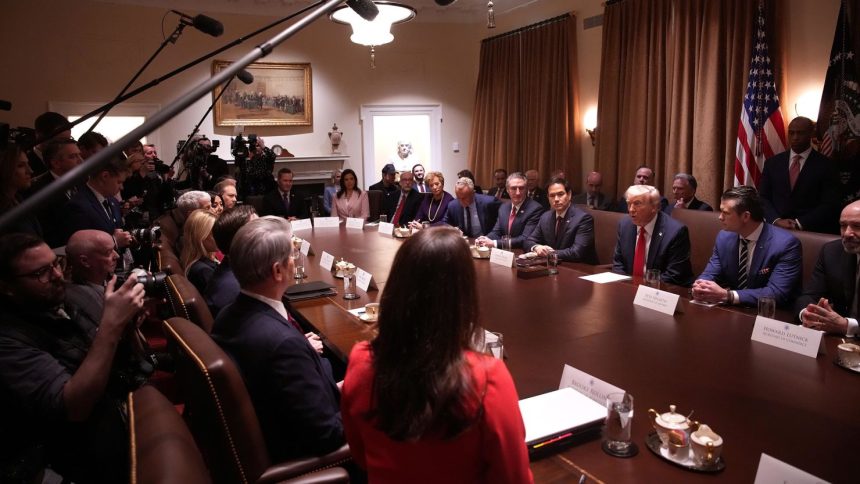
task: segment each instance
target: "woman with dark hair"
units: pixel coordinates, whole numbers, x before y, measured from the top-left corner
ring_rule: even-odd
[[[17,205],[21,201],[23,192],[31,186],[33,172],[30,167],[27,155],[16,143],[10,142],[2,153],[2,159],[0,159],[0,213],[5,213]],[[28,215],[22,217],[4,232],[25,232],[43,237],[41,226],[36,218]]]
[[[366,220],[369,216],[369,204],[366,192],[363,192],[357,185],[357,177],[355,173],[352,169],[347,169],[342,172],[340,180],[340,189],[333,200],[331,216],[336,216],[343,220],[350,217],[355,218],[362,218]]]
[[[405,242],[396,255],[381,301],[378,325],[379,333],[375,341],[356,344],[351,353],[342,394],[342,416],[348,443],[355,461],[368,472],[369,481],[386,483],[415,482],[523,483],[532,481],[525,441],[525,432],[514,384],[503,362],[473,350],[475,343],[483,340],[483,330],[478,324],[478,298],[474,266],[469,249],[457,230],[446,227],[435,227],[419,232]]]

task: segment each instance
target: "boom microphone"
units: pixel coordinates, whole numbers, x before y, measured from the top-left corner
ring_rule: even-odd
[[[191,25],[196,29],[213,37],[217,37],[223,34],[224,29],[222,23],[212,18],[202,14],[192,17],[176,10],[172,10],[170,11],[180,16],[186,24]]]
[[[450,5],[456,1],[457,0],[435,0],[435,3],[438,5],[442,6],[446,6]]]
[[[346,4],[362,18],[368,21],[373,21],[379,13],[378,7],[370,0],[347,0]]]
[[[249,85],[253,83],[254,79],[253,75],[245,69],[241,69],[236,75],[238,79],[244,83],[244,84]]]

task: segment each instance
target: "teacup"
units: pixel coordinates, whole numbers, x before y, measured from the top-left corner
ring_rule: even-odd
[[[694,462],[699,465],[713,465],[720,457],[723,444],[723,438],[715,433],[709,426],[702,424],[696,431],[691,434],[690,443],[692,450]]]
[[[860,367],[860,345],[849,343],[843,343],[838,346],[838,352],[839,358],[845,366],[852,368]]]
[[[370,321],[376,321],[378,317],[379,313],[379,303],[368,303],[365,307],[365,311],[366,319]]]

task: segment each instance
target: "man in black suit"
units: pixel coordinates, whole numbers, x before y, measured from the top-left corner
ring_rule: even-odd
[[[42,114],[37,117],[34,122],[34,127],[36,138],[39,143],[27,152],[28,159],[35,178],[45,173],[50,169],[49,160],[44,155],[44,150],[48,142],[57,139],[67,139],[71,138],[71,127],[66,117],[59,113],[49,111]]]
[[[428,185],[425,181],[425,169],[423,165],[419,163],[420,164],[415,164],[412,168],[413,179],[414,188],[420,193],[429,193],[430,189]]]
[[[383,199],[382,209],[387,215],[389,221],[397,227],[404,226],[414,220],[419,206],[422,200],[422,195],[418,191],[413,189],[413,182],[414,176],[412,172],[403,172],[400,176],[399,184],[400,190],[393,192],[388,196]]]
[[[535,252],[541,257],[555,250],[560,260],[595,264],[597,260],[594,244],[594,232],[593,219],[591,215],[572,206],[571,201],[572,191],[568,182],[562,178],[554,178],[548,186],[548,195],[553,208],[541,216],[536,228],[524,243],[524,250]]]
[[[772,157],[765,162],[759,183],[759,190],[765,204],[765,217],[768,222],[788,230],[805,230],[830,233],[836,233],[840,196],[838,176],[834,163],[828,158],[812,149],[811,141],[814,131],[813,121],[804,117],[796,117],[789,125],[789,138],[790,150]]]
[[[500,168],[494,171],[494,180],[495,186],[488,191],[487,195],[492,196],[498,200],[507,199],[511,199],[506,189],[505,185],[508,175],[505,169]]]
[[[499,208],[497,220],[492,230],[485,236],[480,237],[475,241],[478,245],[490,247],[499,247],[498,241],[504,236],[510,237],[510,247],[502,247],[509,250],[513,248],[521,248],[526,240],[531,234],[537,225],[541,215],[544,211],[543,207],[534,200],[527,198],[527,179],[522,173],[516,172],[507,177],[506,188],[511,197],[511,202],[503,202]]]
[[[82,161],[81,153],[75,141],[70,138],[52,140],[45,144],[42,153],[50,169],[34,180],[25,196],[29,196],[38,192],[72,169],[78,166]],[[38,210],[37,217],[43,230],[45,242],[52,247],[58,247],[64,245],[67,237],[63,229],[65,215],[62,209],[76,192],[78,188],[73,188],[64,192],[54,195],[51,200]]]
[[[549,202],[546,190],[540,187],[540,176],[538,171],[533,169],[525,171],[526,183],[526,197],[539,203],[543,208],[545,210],[549,209]]]
[[[605,195],[602,191],[602,174],[593,170],[586,178],[586,188],[585,192],[574,196],[572,203],[578,205],[585,205],[593,209],[611,211],[614,203],[613,199]]]
[[[131,234],[123,229],[123,222],[120,207],[116,197],[121,190],[123,181],[128,174],[126,161],[114,157],[98,171],[92,174],[86,184],[75,193],[66,205],[64,217],[65,233],[65,239],[63,243],[75,232],[88,229],[104,231],[114,238],[117,249],[124,249],[130,246],[133,240]]]
[[[231,244],[230,254],[233,264],[233,272],[241,287],[241,292],[235,302],[223,309],[214,322],[212,337],[234,360],[242,373],[262,430],[270,456],[275,461],[329,453],[345,443],[339,405],[339,390],[333,378],[329,362],[318,355],[322,348],[318,340],[308,338],[296,320],[289,314],[282,301],[285,290],[293,283],[292,232],[289,222],[279,217],[264,217],[249,222],[238,231]]]
[[[713,211],[713,208],[708,204],[696,198],[697,182],[694,176],[684,173],[679,173],[675,175],[673,182],[672,189],[675,201],[674,205],[668,205],[662,210],[666,213],[670,215],[675,208],[679,208],[704,211]]]
[[[860,332],[858,328],[858,293],[857,289],[858,261],[860,261],[860,201],[856,201],[843,208],[840,218],[841,240],[829,242],[823,246],[811,278],[806,285],[800,298],[795,303],[797,318],[804,326],[814,329],[847,336],[857,336]]]
[[[458,228],[467,236],[476,238],[489,232],[496,223],[500,202],[492,196],[475,193],[474,185],[471,179],[464,177],[460,177],[455,184],[455,191],[456,199],[449,202],[443,222]]]
[[[292,190],[293,186],[294,173],[288,168],[283,168],[278,171],[277,178],[277,188],[271,191],[264,196],[262,202],[262,207],[263,215],[273,215],[283,217],[289,220],[294,220],[298,218],[308,218],[305,201]]]
[[[654,186],[655,174],[653,169],[645,165],[641,165],[637,168],[632,185],[637,185]],[[618,201],[616,205],[615,211],[627,214],[629,205],[624,195]],[[659,210],[665,210],[668,205],[668,200],[661,194],[659,202]]]
[[[660,209],[661,195],[657,189],[648,185],[633,185],[626,190],[624,197],[628,205],[628,217],[623,218],[618,225],[618,237],[613,262],[613,271],[631,275],[635,278],[642,278],[648,269],[660,270],[662,282],[690,287],[693,281],[692,269],[690,259],[690,241],[687,227],[664,213]]]

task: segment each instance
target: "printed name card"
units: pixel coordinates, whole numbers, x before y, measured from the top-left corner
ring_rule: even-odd
[[[350,217],[346,219],[346,229],[354,229],[363,230],[365,220],[362,218],[354,218]]]
[[[307,256],[312,254],[311,247],[310,243],[306,240],[302,240],[300,248],[300,251],[303,255]]]
[[[624,390],[599,379],[569,365],[565,365],[559,386],[559,389],[570,387],[585,395],[594,401],[602,405],[606,405],[608,395],[612,393],[624,393]]]
[[[514,253],[512,252],[496,248],[491,248],[490,259],[490,263],[501,265],[509,268],[513,266],[514,260]]]
[[[633,304],[660,312],[669,315],[674,315],[679,299],[678,295],[643,285],[639,285]]]
[[[823,332],[784,322],[757,316],[751,338],[751,340],[763,343],[806,356],[816,358],[822,345],[822,338]]]
[[[387,235],[393,235],[393,231],[394,227],[393,223],[381,222],[379,222],[378,227],[378,232]]]
[[[762,453],[754,484],[786,483],[797,484],[823,484],[828,482],[826,481],[772,457],[766,454]]]
[[[310,219],[298,219],[290,222],[292,227],[293,231],[304,230],[313,228],[312,223]]]
[[[357,287],[363,291],[367,292],[371,288],[375,289],[376,287],[373,281],[372,275],[360,268],[356,268],[356,281]]]
[[[319,263],[320,267],[327,271],[331,271],[334,261],[334,256],[324,251],[323,250]]]
[[[337,217],[316,217],[314,220],[314,228],[338,228],[340,224],[340,219]]]

